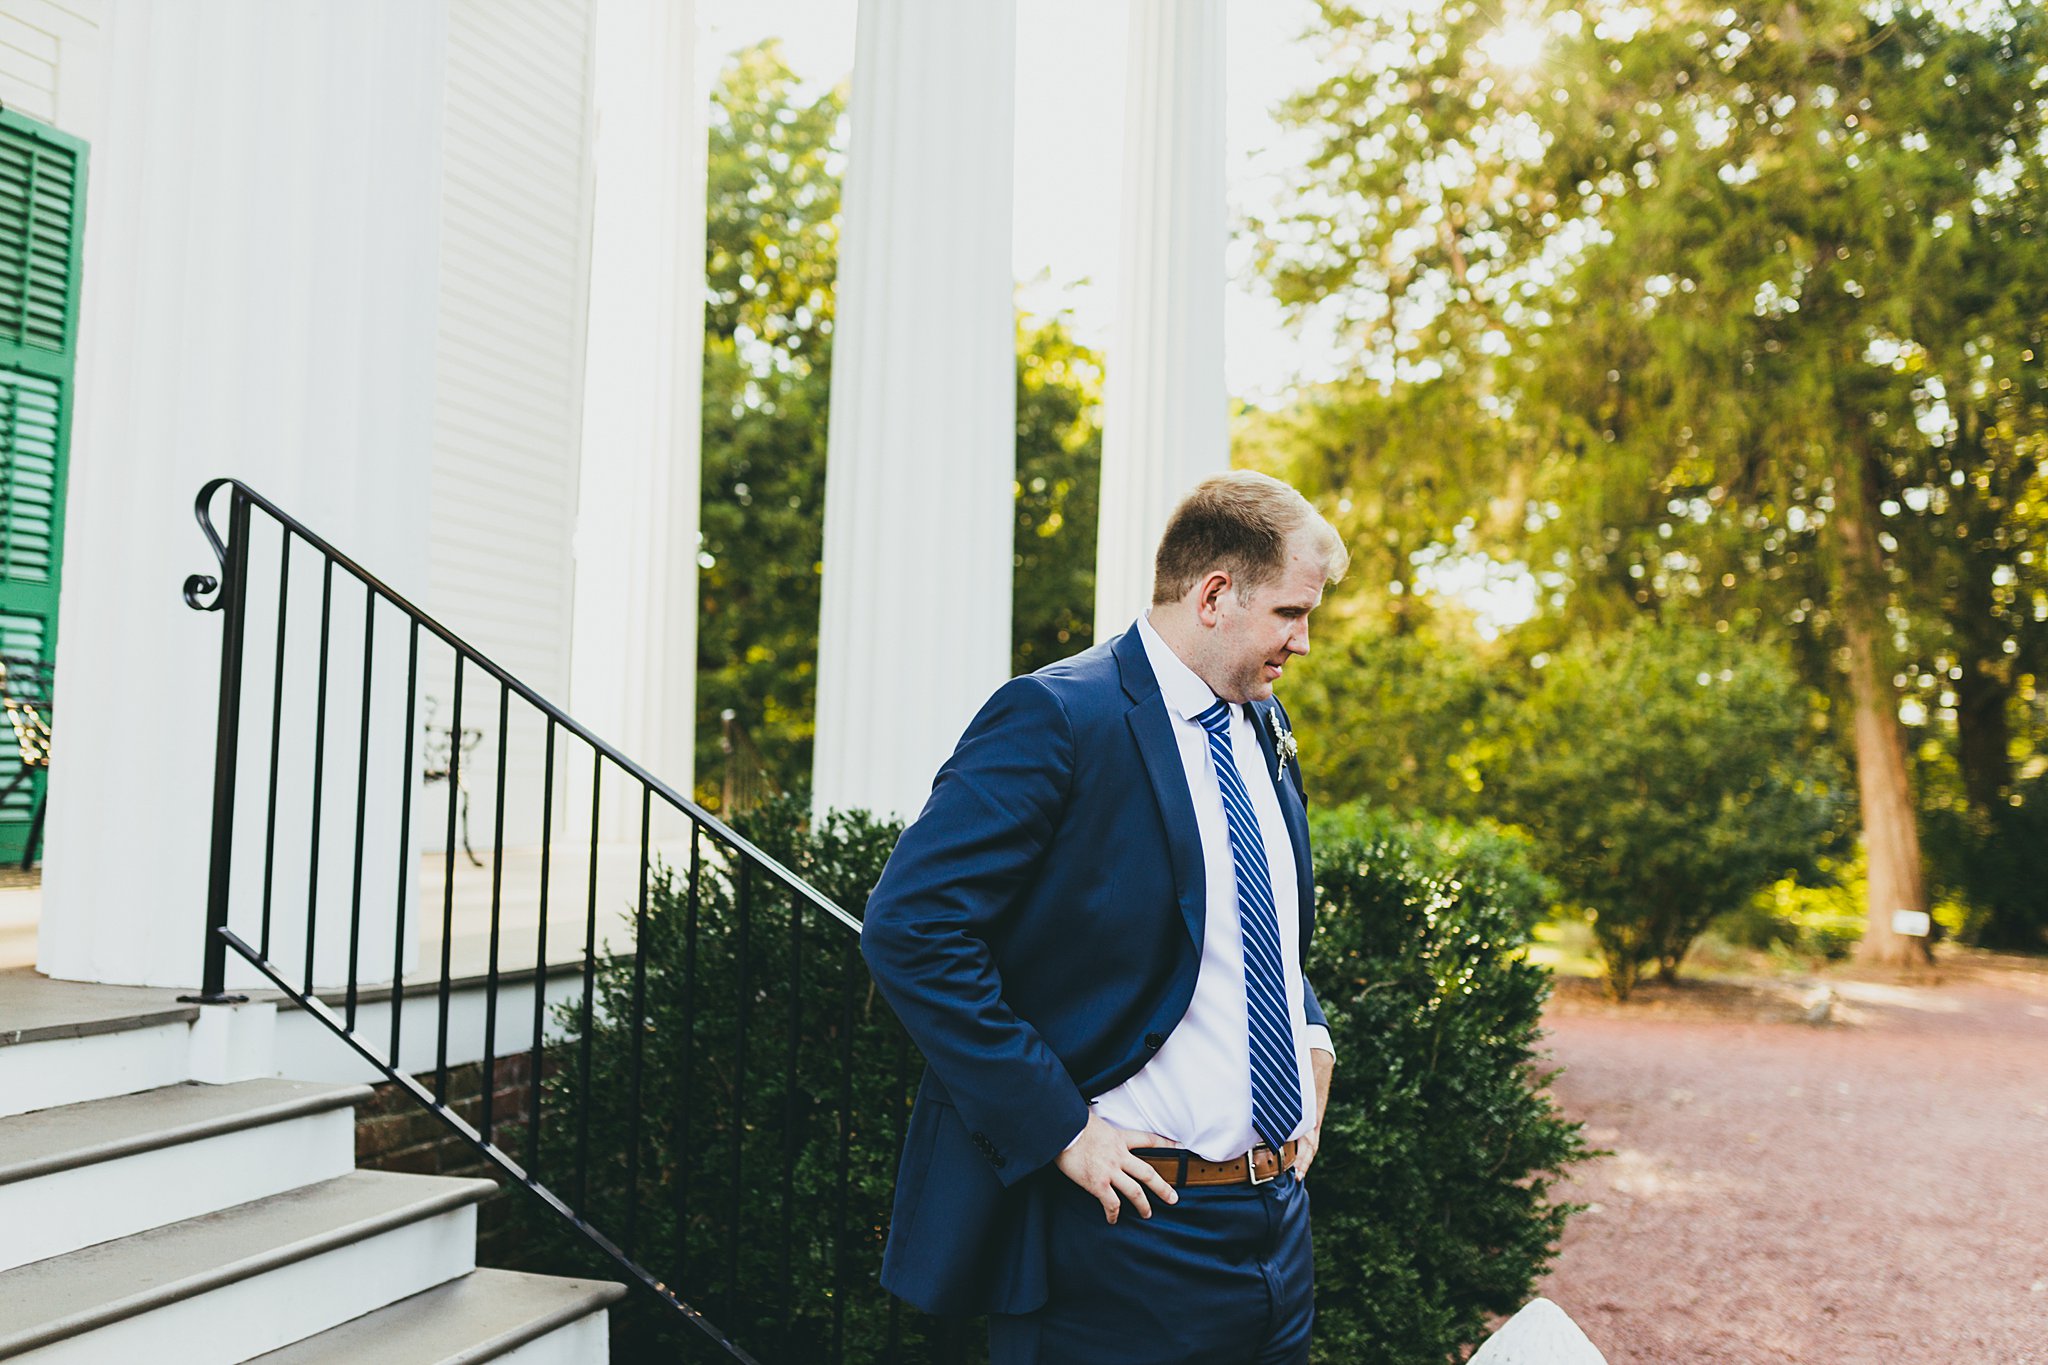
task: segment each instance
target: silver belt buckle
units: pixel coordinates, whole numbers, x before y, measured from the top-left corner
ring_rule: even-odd
[[[1255,1147],[1246,1153],[1245,1158],[1249,1183],[1256,1186],[1271,1182],[1276,1179],[1279,1173],[1279,1153],[1275,1151],[1276,1161],[1276,1169],[1273,1175],[1261,1179],[1256,1173],[1255,1154],[1259,1146]]]

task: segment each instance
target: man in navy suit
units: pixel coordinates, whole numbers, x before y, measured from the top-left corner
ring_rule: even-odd
[[[1294,741],[1272,687],[1292,658],[1308,653],[1307,618],[1349,560],[1339,536],[1297,492],[1276,480],[1242,471],[1207,478],[1176,506],[1157,552],[1153,607],[1123,635],[999,688],[965,732],[918,819],[906,830],[869,902],[861,945],[877,981],[928,1061],[906,1136],[882,1283],[917,1307],[939,1314],[988,1313],[994,1365],[1028,1362],[1306,1362],[1314,1306],[1305,1176],[1315,1157],[1333,1059],[1322,1014],[1301,973],[1314,909],[1305,810]]]

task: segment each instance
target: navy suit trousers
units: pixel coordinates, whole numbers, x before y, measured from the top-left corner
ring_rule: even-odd
[[[1313,1317],[1313,1280],[1308,1191],[1289,1171],[1267,1183],[1183,1188],[1176,1206],[1152,1198],[1153,1217],[1143,1220],[1127,1204],[1115,1225],[1106,1224],[1100,1203],[1054,1171],[1047,1171],[1049,1255],[1049,1299],[1043,1308],[1028,1315],[990,1315],[990,1365],[1306,1365]]]

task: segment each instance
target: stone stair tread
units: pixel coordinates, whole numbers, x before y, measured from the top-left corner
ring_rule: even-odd
[[[0,1359],[287,1265],[483,1198],[496,1188],[491,1181],[359,1171],[351,1174],[0,1272]]]
[[[184,1084],[0,1118],[0,1185],[304,1115],[352,1106],[372,1095],[368,1086],[275,1080],[255,1080],[226,1085]]]
[[[0,1046],[188,1023],[199,1017],[199,1006],[180,1000],[176,989],[116,986],[52,980],[25,966],[0,970]]]
[[[249,1365],[345,1365],[374,1360],[380,1365],[482,1365],[625,1297],[626,1287],[616,1283],[481,1268],[460,1279],[434,1288],[294,1344],[255,1358]]]

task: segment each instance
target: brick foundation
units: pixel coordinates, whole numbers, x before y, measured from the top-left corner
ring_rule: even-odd
[[[359,1168],[406,1173],[501,1179],[500,1173],[439,1118],[425,1110],[397,1082],[375,1085],[373,1095],[356,1110],[356,1160]],[[493,1069],[493,1123],[503,1128],[497,1142],[517,1158],[519,1128],[502,1126],[523,1123],[531,1102],[532,1055],[525,1053],[497,1059]],[[478,1264],[501,1264],[517,1261],[509,1200],[528,1197],[503,1184],[478,1207]],[[473,1127],[480,1125],[484,1077],[481,1062],[449,1068],[446,1095],[450,1109]],[[431,1092],[435,1077],[431,1071],[414,1078]]]

